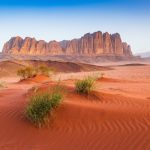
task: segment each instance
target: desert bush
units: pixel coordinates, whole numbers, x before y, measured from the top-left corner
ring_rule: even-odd
[[[38,86],[33,86],[31,89],[31,90],[33,93],[37,93],[37,92],[39,88]]]
[[[0,82],[0,88],[3,88],[3,86]]]
[[[35,76],[36,74],[35,69],[31,67],[27,67],[26,66],[25,71],[27,78],[31,78]]]
[[[66,92],[64,88],[60,83],[59,81],[55,87],[53,87],[51,96],[53,100],[52,103],[52,107],[55,108],[58,106],[63,98],[63,94],[67,93]]]
[[[89,94],[92,90],[94,88],[94,84],[96,80],[96,78],[94,77],[88,76],[90,77],[86,77],[86,78],[82,80],[78,80],[75,84],[75,88],[77,93],[84,94]]]
[[[7,87],[5,82],[1,81],[0,82],[0,88],[6,88]]]
[[[101,78],[104,78],[105,73],[101,73]]]
[[[21,69],[17,71],[17,75],[21,77],[22,79],[26,79],[27,75],[26,77],[26,73],[25,69]]]
[[[31,100],[26,109],[25,114],[28,119],[37,126],[40,127],[41,127],[49,122],[49,117],[54,109],[59,106],[59,105],[61,102],[63,97],[63,93],[61,91],[61,86],[60,88],[58,84],[56,87],[54,87],[52,91],[50,90],[49,90],[45,92],[39,92],[31,96]]]
[[[47,66],[41,66],[38,68],[38,72],[43,75],[48,76],[49,76],[50,72],[52,72],[52,69]]]
[[[36,76],[36,72],[34,68],[30,67],[27,67],[23,69],[20,69],[17,71],[17,75],[21,77],[23,79],[31,78],[35,76]]]
[[[17,75],[21,77],[21,79],[24,79],[31,78],[39,74],[47,76],[49,76],[50,72],[52,72],[52,69],[46,66],[42,66],[35,68],[31,67],[27,67],[23,69],[19,69],[17,72]]]

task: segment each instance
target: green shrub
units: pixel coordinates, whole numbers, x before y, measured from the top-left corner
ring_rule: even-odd
[[[17,75],[21,77],[21,79],[33,78],[35,76],[39,74],[47,76],[49,76],[49,75],[52,70],[52,69],[46,66],[42,66],[35,68],[31,67],[27,67],[23,69],[21,69],[17,71]]]
[[[37,86],[33,86],[31,89],[31,92],[32,90],[34,94],[35,93],[38,91],[39,87]]]
[[[38,72],[43,75],[48,76],[49,76],[49,75],[52,70],[52,69],[46,66],[41,66],[38,68]]]
[[[21,79],[26,79],[27,77],[25,69],[21,69],[17,71],[17,75],[21,77]]]
[[[59,81],[55,87],[53,87],[51,96],[53,101],[52,102],[52,107],[55,108],[58,106],[63,98],[63,94],[65,93],[64,87],[60,85]]]
[[[40,127],[48,123],[49,121],[49,117],[53,110],[57,107],[58,107],[61,102],[63,97],[63,93],[59,90],[58,91],[59,87],[61,90],[61,86],[60,88],[59,85],[55,87],[54,86],[53,91],[39,92],[31,97],[31,100],[26,109],[25,113],[27,118],[33,123],[37,126]]]
[[[17,75],[21,77],[23,79],[31,78],[35,76],[36,74],[36,70],[35,72],[34,68],[30,67],[26,67],[26,68],[18,70]]]
[[[104,78],[105,73],[101,73],[101,78]]]
[[[96,78],[92,77],[91,78],[90,76],[82,80],[78,80],[75,84],[75,88],[77,93],[84,94],[89,94],[92,90],[94,86],[94,84],[96,80]]]
[[[26,66],[25,71],[27,78],[31,78],[35,76],[36,74],[35,69],[31,67],[27,67]]]
[[[3,84],[1,82],[0,84],[0,88],[3,88]]]
[[[0,82],[0,88],[6,88],[7,87],[5,82]]]

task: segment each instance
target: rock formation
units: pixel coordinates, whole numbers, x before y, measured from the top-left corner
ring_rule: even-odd
[[[46,42],[42,40],[38,41],[34,38],[26,37],[27,38],[23,39],[20,37],[15,37],[11,38],[7,43],[6,42],[3,48],[3,53],[9,54],[22,55],[76,55],[99,56],[104,55],[109,56],[132,56],[131,48],[127,43],[123,42],[122,41],[120,36],[118,33],[110,35],[112,34],[107,33],[109,32],[103,33],[99,31],[92,34],[88,33],[79,39],[74,39],[69,41],[63,41],[59,42],[55,41]]]

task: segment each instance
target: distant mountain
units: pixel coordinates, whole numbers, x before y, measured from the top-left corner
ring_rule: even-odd
[[[140,56],[143,58],[150,58],[150,52],[142,52],[144,53],[139,53],[135,55]]]
[[[109,32],[103,33],[99,31],[92,34],[88,33],[86,34],[82,37],[78,39],[69,40],[61,41],[62,42],[52,41],[48,42],[48,43],[43,40],[38,41],[34,38],[27,37],[24,39],[18,36],[19,37],[14,37],[12,38],[7,42],[5,44],[2,51],[4,54],[27,55],[39,55],[43,56],[52,55],[50,56],[57,55],[64,55],[77,56],[75,55],[82,56],[123,56],[128,57],[132,56],[132,54],[131,47],[126,43],[124,41],[123,43],[119,33],[111,34],[107,33]]]

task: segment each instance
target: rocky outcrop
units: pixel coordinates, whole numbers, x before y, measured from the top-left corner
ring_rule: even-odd
[[[123,51],[122,41],[120,36],[117,32],[115,35],[114,33],[111,37],[112,41],[113,52],[117,55],[121,55],[124,54]]]
[[[34,38],[26,37],[27,38],[23,39],[20,37],[14,37],[9,40],[4,46],[3,49],[3,53],[20,55],[18,54],[27,55],[76,55],[99,56],[103,55],[122,56],[132,56],[131,48],[127,43],[123,42],[119,34],[119,33],[112,34],[112,35],[107,32],[105,34],[99,31],[92,34],[88,33],[79,39],[75,39],[68,41],[63,41],[59,42],[55,41],[46,42],[42,40],[38,41]]]
[[[14,53],[15,54],[19,52],[22,46],[23,40],[21,37],[15,37],[11,38],[5,45],[4,43],[3,51],[1,52],[6,53]]]
[[[104,53],[107,54],[113,54],[114,53],[112,45],[111,35],[107,32],[103,34],[103,43]]]
[[[122,43],[123,48],[123,52],[125,56],[132,56],[132,53],[130,45],[129,45],[125,42]]]

